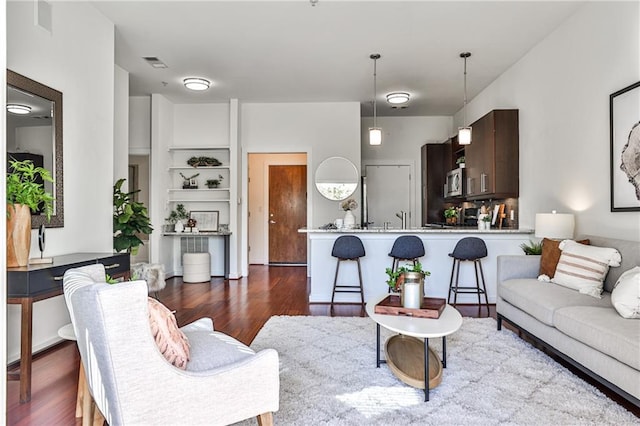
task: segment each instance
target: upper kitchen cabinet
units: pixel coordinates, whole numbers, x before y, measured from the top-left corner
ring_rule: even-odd
[[[451,168],[451,158],[452,156],[450,143],[442,144],[426,144],[421,147],[421,167],[422,221],[421,226],[431,223],[440,222],[444,220],[444,206],[445,200],[444,187],[446,174]]]
[[[518,110],[493,110],[472,124],[472,143],[465,146],[466,170],[466,198],[470,200],[478,200],[494,198],[517,198],[519,191],[519,141]]]

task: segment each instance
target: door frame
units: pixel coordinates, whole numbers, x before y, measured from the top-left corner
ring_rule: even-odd
[[[366,177],[366,170],[367,166],[408,166],[410,175],[409,197],[410,213],[410,220],[407,226],[409,227],[420,226],[421,218],[421,212],[418,210],[420,205],[416,203],[416,200],[420,199],[420,186],[416,183],[419,177],[420,176],[416,176],[417,164],[417,160],[407,159],[385,160],[366,160],[362,159],[361,165],[362,175]],[[417,219],[418,224],[415,223]]]

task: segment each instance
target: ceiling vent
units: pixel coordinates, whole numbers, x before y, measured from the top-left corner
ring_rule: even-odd
[[[168,68],[168,66],[158,58],[156,57],[143,57],[144,60],[150,65],[154,68],[158,68],[159,69],[164,68]]]

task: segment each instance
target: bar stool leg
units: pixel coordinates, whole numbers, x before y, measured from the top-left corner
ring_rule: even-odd
[[[357,265],[359,278],[359,282],[361,301],[362,306],[363,308],[365,304],[364,300],[363,287],[363,283],[361,270],[361,266],[359,258],[356,259]]]
[[[336,267],[336,270],[334,279],[332,297],[330,307],[331,310],[333,310],[334,301],[336,290],[337,281],[339,270],[341,259],[338,259]]]
[[[484,276],[481,262],[479,262],[480,273],[482,280],[482,284],[484,292],[485,297],[485,301],[487,310],[487,316],[490,316],[490,312],[488,300],[488,296],[487,294],[485,280]]]
[[[474,265],[474,269],[476,284],[477,292],[476,290],[478,301],[478,305],[480,308],[482,304],[481,301],[481,295],[479,279],[478,274],[478,265],[479,261],[477,260],[473,260]]]
[[[455,259],[456,265],[457,263],[456,276],[455,284],[454,299],[454,306],[458,305],[457,304],[457,298],[459,283],[459,274],[461,261],[457,259]]]
[[[457,260],[453,259],[452,268],[451,272],[449,290],[447,299],[447,303],[450,303],[451,295],[451,294],[453,290],[453,280],[455,268],[456,261]]]

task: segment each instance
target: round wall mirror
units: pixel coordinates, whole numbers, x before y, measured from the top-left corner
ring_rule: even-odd
[[[342,157],[331,157],[324,160],[318,167],[315,174],[315,184],[318,191],[327,199],[337,201],[346,199],[354,193],[358,184],[358,171],[355,165],[347,159]]]

